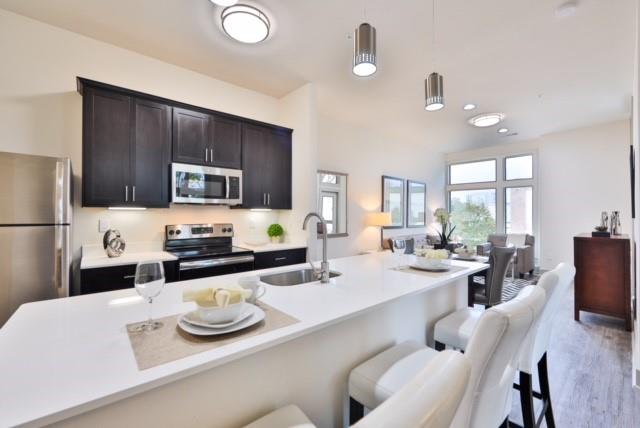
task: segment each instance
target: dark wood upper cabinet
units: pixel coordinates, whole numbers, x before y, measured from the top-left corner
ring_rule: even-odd
[[[124,203],[128,185],[130,181],[130,139],[132,108],[132,97],[92,88],[86,88],[83,95],[83,165],[82,182],[83,206],[106,206]]]
[[[171,140],[171,108],[166,105],[145,100],[134,99],[134,126],[132,150],[132,165],[133,183],[132,202],[148,207],[168,207],[169,195],[169,175]]]
[[[291,197],[292,185],[291,179],[292,167],[292,158],[291,131],[250,124],[245,124],[243,130],[243,208],[291,209],[292,203]]]
[[[210,161],[213,166],[225,168],[242,169],[242,125],[240,121],[214,115],[213,118],[213,134],[210,143],[211,152],[211,157]]]
[[[83,206],[126,206],[167,207],[169,203],[168,186],[168,176],[170,145],[170,107],[158,103],[134,98],[126,95],[89,87],[84,89],[83,138]]]
[[[176,162],[198,164],[209,164],[209,147],[212,131],[212,117],[207,114],[195,111],[173,107],[173,136],[172,140],[173,148],[173,161]]]

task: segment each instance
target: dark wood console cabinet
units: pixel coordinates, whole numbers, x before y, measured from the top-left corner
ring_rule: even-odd
[[[630,332],[632,328],[631,295],[631,251],[629,238],[624,235],[614,236],[610,238],[595,238],[588,234],[574,236],[574,263],[576,268],[574,316],[576,321],[580,320],[580,310],[621,318],[625,321],[625,328]]]

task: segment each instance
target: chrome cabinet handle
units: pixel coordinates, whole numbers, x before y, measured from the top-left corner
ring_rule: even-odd
[[[135,185],[133,186],[132,187],[132,199],[134,203],[136,199],[136,192],[135,194],[136,189]]]
[[[205,148],[205,162],[208,162],[209,161],[208,156],[208,148]]]
[[[213,163],[213,148],[209,149],[210,151],[210,162]]]
[[[282,261],[287,259],[287,257],[278,257],[273,260],[275,261]]]
[[[127,275],[123,276],[123,279],[134,279],[135,277],[135,275]]]
[[[125,202],[128,202],[128,185],[125,185]]]
[[[267,193],[267,205],[270,206],[271,204],[271,200],[270,193]]]
[[[263,193],[263,205],[267,206],[266,205],[266,193]]]

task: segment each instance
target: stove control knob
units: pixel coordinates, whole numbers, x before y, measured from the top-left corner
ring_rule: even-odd
[[[174,230],[169,230],[169,235],[174,235],[175,234]]]
[[[181,230],[179,229],[175,231],[176,235],[180,235],[181,234]]]

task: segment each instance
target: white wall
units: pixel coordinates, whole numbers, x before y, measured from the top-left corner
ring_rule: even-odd
[[[629,165],[630,121],[624,120],[595,126],[546,135],[532,141],[490,147],[479,150],[448,154],[447,161],[456,161],[485,158],[498,154],[517,154],[538,151],[538,212],[540,236],[536,237],[540,247],[541,266],[545,269],[553,268],[558,262],[573,261],[573,246],[572,237],[576,234],[591,231],[599,222],[601,211],[621,211],[623,233],[631,233],[630,184]]]
[[[329,238],[329,257],[338,257],[378,248],[380,244],[380,229],[365,225],[366,213],[380,211],[381,203],[381,176],[386,175],[427,182],[427,224],[431,224],[433,211],[444,204],[444,155],[430,150],[428,146],[428,136],[417,135],[411,140],[381,133],[375,129],[374,125],[370,128],[357,127],[326,115],[319,115],[318,169],[348,173],[348,237]],[[385,237],[396,235],[425,233],[427,228],[418,228],[385,230]]]
[[[242,88],[169,64],[5,11],[0,9],[0,55],[2,62],[0,69],[0,151],[6,151],[55,156],[67,156],[71,158],[75,176],[74,237],[73,247],[76,258],[82,243],[100,243],[101,235],[98,231],[98,219],[104,218],[121,231],[128,242],[162,241],[164,224],[195,222],[233,222],[240,238],[263,233],[270,222],[278,221],[279,213],[254,213],[244,210],[230,210],[225,207],[193,207],[177,206],[170,209],[156,209],[139,212],[113,212],[101,208],[80,208],[82,97],[76,92],[76,75],[204,107],[294,128],[294,208],[308,211],[311,204],[302,201],[305,187],[311,188],[308,171],[316,168],[303,162],[310,157],[305,146],[313,143],[311,136],[315,131],[310,119],[301,118],[310,114],[315,102],[312,86],[306,87],[281,100]],[[287,217],[301,217],[291,212]]]

